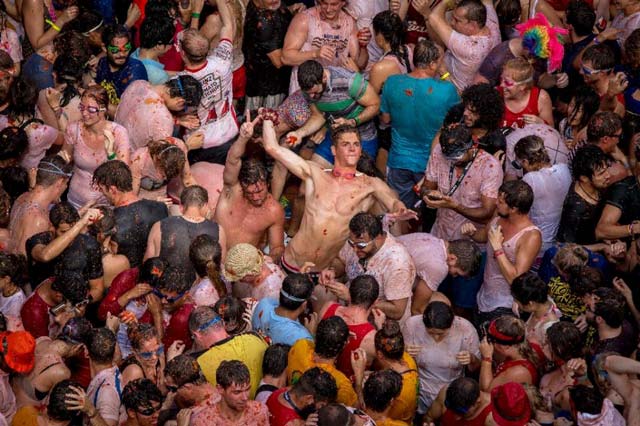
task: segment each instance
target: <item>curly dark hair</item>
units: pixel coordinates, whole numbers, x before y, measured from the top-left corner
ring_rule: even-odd
[[[473,126],[482,128],[490,132],[500,127],[505,108],[503,98],[497,90],[489,84],[485,83],[472,85],[468,87],[462,92],[461,97],[463,105],[479,115],[479,118]]]

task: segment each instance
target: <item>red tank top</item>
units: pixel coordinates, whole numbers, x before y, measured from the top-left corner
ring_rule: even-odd
[[[269,411],[270,422],[270,426],[284,426],[293,420],[302,418],[291,408],[280,403],[278,399],[281,394],[288,390],[286,387],[273,392],[266,402],[267,407]]]
[[[368,322],[366,323],[352,325],[348,325],[349,331],[355,335],[355,337],[350,336],[345,347],[337,359],[336,364],[337,368],[348,377],[350,377],[354,374],[351,365],[351,352],[356,349],[359,348],[365,336],[376,328]],[[336,309],[341,306],[335,302],[326,311],[322,319],[326,319],[336,315]]]
[[[520,128],[524,127],[524,122],[523,115],[528,114],[539,116],[538,101],[540,90],[538,87],[534,86],[531,91],[528,103],[524,109],[516,113],[512,111],[505,105],[505,110],[503,118],[502,127],[509,127]],[[499,85],[498,89],[501,94],[503,94],[503,89]]]
[[[492,408],[491,401],[477,416],[472,419],[457,419],[455,413],[450,410],[446,410],[440,420],[440,426],[484,426],[486,419],[491,412]]]
[[[406,18],[407,24],[407,29],[405,37],[405,43],[410,44],[417,44],[422,38],[429,38],[426,24],[424,16],[416,10],[412,3],[410,2],[407,12]]]
[[[538,382],[538,372],[535,365],[527,359],[521,359],[517,360],[511,360],[501,363],[497,368],[493,376],[496,377],[507,370],[512,367],[518,366],[522,366],[526,368],[529,372],[531,376],[532,380],[532,384],[537,386]]]

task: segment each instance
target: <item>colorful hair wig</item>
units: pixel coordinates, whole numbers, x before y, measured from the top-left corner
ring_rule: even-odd
[[[553,72],[559,70],[561,67],[564,54],[563,40],[562,36],[568,35],[568,30],[551,26],[546,17],[538,12],[535,16],[524,23],[516,25],[522,39],[523,48],[535,57],[547,60],[547,72]]]

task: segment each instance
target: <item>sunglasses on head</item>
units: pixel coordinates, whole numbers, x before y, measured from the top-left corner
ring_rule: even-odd
[[[161,344],[155,351],[144,352],[140,352],[138,353],[142,358],[146,359],[150,359],[155,355],[159,356],[163,354],[164,352],[164,345]]]
[[[132,45],[131,42],[127,42],[124,46],[121,47],[112,45],[111,44],[107,46],[107,49],[109,53],[116,54],[120,52],[124,53],[128,52],[132,49]]]
[[[156,289],[153,289],[152,292],[154,294],[161,300],[165,300],[169,303],[173,303],[177,301],[183,297],[185,293],[181,293],[174,297],[169,297],[163,294],[160,290]]]
[[[516,81],[509,79],[501,78],[501,85],[504,87],[508,88],[523,84],[525,84],[532,81],[534,79],[530,78],[526,79],[522,81]]]
[[[173,392],[173,393],[177,392],[179,388],[178,386],[165,384],[165,386],[169,392]]]
[[[350,246],[362,250],[369,246],[372,242],[373,244],[373,240],[372,240],[368,242],[353,242],[352,240],[348,239],[347,241]]]
[[[160,406],[156,407],[151,406],[151,407],[140,408],[136,411],[140,414],[144,416],[150,416],[160,410]]]
[[[91,114],[96,114],[99,112],[107,110],[104,108],[95,107],[91,106],[86,106],[82,104],[79,104],[78,108],[80,112],[84,112],[86,111]]]
[[[584,74],[587,75],[591,75],[600,73],[604,72],[608,72],[612,70],[610,68],[606,69],[596,70],[589,68],[584,65],[581,65],[581,69]]]

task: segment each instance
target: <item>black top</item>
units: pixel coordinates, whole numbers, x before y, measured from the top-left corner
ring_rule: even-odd
[[[89,235],[83,234],[78,235],[70,245],[58,256],[48,263],[42,263],[37,261],[32,258],[31,253],[34,247],[40,244],[47,245],[56,238],[53,232],[46,231],[34,235],[26,241],[26,247],[30,280],[31,284],[35,286],[54,275],[56,268],[60,266],[67,270],[77,271],[83,275],[85,279],[90,280],[97,279],[103,276],[102,253],[100,245],[95,238]]]
[[[189,272],[195,271],[189,259],[189,249],[191,244],[196,237],[203,234],[209,235],[218,242],[219,238],[219,228],[217,223],[207,220],[197,223],[191,222],[180,216],[172,216],[164,219],[160,222],[161,230],[161,236],[160,257],[174,267],[178,267]]]
[[[617,223],[621,225],[629,225],[632,221],[640,219],[640,189],[636,177],[630,176],[614,184],[609,188],[606,199],[606,203],[620,209],[621,211],[621,216]]]
[[[562,213],[557,235],[557,241],[565,243],[574,243],[582,245],[589,245],[596,243],[595,230],[605,204],[601,201],[597,204],[592,204],[588,202],[575,192],[574,185],[571,186],[564,202]]]
[[[247,7],[244,29],[243,50],[247,75],[247,95],[251,97],[284,94],[288,93],[291,70],[289,66],[284,66],[279,69],[273,65],[267,54],[282,48],[288,27],[292,19],[292,15],[284,5],[275,11],[257,8],[251,0]]]
[[[142,263],[146,249],[148,236],[151,228],[154,223],[167,217],[168,215],[168,210],[165,204],[160,202],[143,199],[128,205],[115,208],[114,211],[117,229],[115,237],[118,244],[118,253],[125,255],[128,259],[132,268],[140,266]]]

